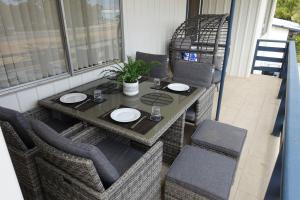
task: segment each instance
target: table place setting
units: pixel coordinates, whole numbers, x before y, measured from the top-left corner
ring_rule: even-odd
[[[94,91],[94,95],[91,95],[74,91],[54,99],[52,100],[55,102],[60,104],[83,112],[93,107],[106,101],[107,100],[103,97],[102,90],[97,89],[95,90]]]
[[[152,112],[151,114],[145,111],[140,110],[133,108],[127,107],[123,105],[120,105],[115,108],[111,110],[110,110],[99,117],[99,118],[109,122],[134,131],[141,134],[145,134],[158,123],[164,118],[161,116],[160,107],[158,106],[153,106],[152,108]]]
[[[181,95],[188,96],[194,92],[197,88],[195,87],[190,86],[186,84],[180,83],[172,83],[165,81],[160,81],[160,79],[156,78],[153,79],[154,86],[151,87],[151,89],[159,90],[164,91]]]

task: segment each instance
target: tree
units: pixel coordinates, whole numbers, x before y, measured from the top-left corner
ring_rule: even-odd
[[[300,23],[300,0],[278,0],[277,3],[277,5],[275,15],[276,18],[285,19],[285,20],[294,21]]]
[[[299,23],[300,23],[300,0],[277,0],[277,5],[275,13],[275,17],[278,18],[296,22]],[[297,53],[297,57],[299,63],[300,61],[300,34],[297,34],[294,39],[295,39]]]
[[[294,21],[300,23],[300,1],[298,0],[298,3],[294,11],[294,13],[292,17],[292,21]]]

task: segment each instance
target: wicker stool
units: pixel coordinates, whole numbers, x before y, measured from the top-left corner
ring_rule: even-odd
[[[186,145],[183,149],[177,158],[176,158],[166,176],[165,191],[165,200],[199,200],[214,199],[223,200],[228,199],[234,176],[237,161],[234,159],[224,155],[193,146]]]
[[[210,120],[206,120],[198,126],[196,130],[192,136],[192,144],[214,151],[221,153],[234,158],[238,159],[242,151],[244,142],[246,137],[247,130],[222,123]]]

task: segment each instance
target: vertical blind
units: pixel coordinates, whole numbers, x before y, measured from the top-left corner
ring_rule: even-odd
[[[69,37],[72,62],[75,71],[87,67],[112,61],[120,58],[121,53],[120,28],[120,21],[119,0],[64,0],[64,6],[67,25],[67,30]]]
[[[66,47],[63,42],[63,37],[61,33],[62,28],[59,16],[58,0],[0,0],[0,89],[6,88],[41,79],[65,73],[68,71],[66,59]],[[70,49],[72,68],[74,71],[120,59],[121,55],[121,40],[119,0],[63,0],[66,25]]]
[[[0,61],[0,88],[5,88],[63,73],[66,72],[66,67],[59,24],[56,2],[52,0],[0,0],[0,50],[1,54]]]

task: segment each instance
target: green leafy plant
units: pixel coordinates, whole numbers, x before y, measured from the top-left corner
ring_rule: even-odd
[[[147,75],[151,69],[153,65],[157,63],[158,62],[145,62],[142,60],[135,60],[130,57],[128,57],[128,63],[123,63],[124,66],[121,66],[118,62],[117,64],[116,62],[117,66],[113,66],[112,69],[104,70],[105,74],[106,72],[105,76],[109,74],[116,74],[118,82],[134,83],[137,81],[140,76]]]
[[[277,0],[277,2],[275,16],[277,18],[283,19],[300,23],[300,0]],[[299,63],[300,61],[300,35],[299,33],[294,37],[296,38],[287,38],[290,39],[295,40],[297,53],[297,59]]]

